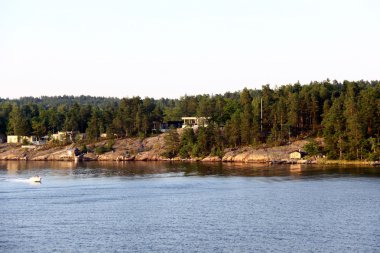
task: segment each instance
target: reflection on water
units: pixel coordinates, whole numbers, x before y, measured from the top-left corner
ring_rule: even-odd
[[[0,252],[195,252],[380,252],[379,238],[380,183],[379,169],[374,167],[286,165],[242,164],[231,163],[129,162],[85,162],[76,164],[71,162],[29,162],[0,162]],[[43,177],[42,184],[30,185],[27,178],[37,174]]]
[[[116,176],[121,177],[125,176],[130,177],[134,177],[138,176],[143,177],[162,174],[171,174],[174,176],[231,176],[256,177],[285,177],[289,179],[310,178],[342,176],[353,176],[380,177],[380,168],[376,167],[367,166],[305,165],[301,164],[283,165],[275,165],[244,163],[211,163],[189,162],[80,162],[78,163],[66,161],[31,162],[19,161],[0,161],[0,170],[6,170],[9,176],[13,175],[15,176],[23,174],[29,175],[47,173],[50,175],[96,177],[109,177]]]

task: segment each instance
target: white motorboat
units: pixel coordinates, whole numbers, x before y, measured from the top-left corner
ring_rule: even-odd
[[[31,182],[41,183],[41,179],[42,180],[40,176],[37,175],[37,176],[30,177],[29,180]]]

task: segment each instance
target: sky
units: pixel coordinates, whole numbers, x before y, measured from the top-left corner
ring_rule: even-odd
[[[260,89],[262,85],[269,84],[273,87],[298,82],[305,84],[311,81],[334,80],[380,80],[380,1],[376,0],[177,0],[67,0],[63,1],[45,0],[0,0],[0,98],[16,98],[24,96],[83,95],[121,97],[139,96],[177,98],[184,95],[215,94],[240,90],[244,88]]]

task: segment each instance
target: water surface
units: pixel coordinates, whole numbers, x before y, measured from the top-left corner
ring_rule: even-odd
[[[0,162],[0,252],[282,252],[380,252],[380,169],[375,167],[293,166],[271,166],[247,164],[134,162],[120,163],[23,162]],[[38,174],[43,178],[42,184],[31,184],[26,178]]]

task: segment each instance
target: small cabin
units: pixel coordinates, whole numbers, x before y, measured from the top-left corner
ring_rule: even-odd
[[[65,141],[73,139],[72,138],[73,132],[65,131],[66,132],[62,131],[58,131],[56,134],[52,134],[52,140],[58,141],[61,142]]]
[[[7,138],[7,143],[11,143],[18,144],[26,142],[27,143],[33,143],[37,141],[37,137],[35,136],[26,136],[12,135],[8,135]]]
[[[307,153],[303,151],[299,150],[295,151],[294,151],[289,154],[291,160],[292,159],[301,159],[307,155]]]
[[[54,140],[60,142],[70,141],[71,142],[84,140],[86,138],[86,134],[84,133],[79,133],[75,131],[59,131],[55,134],[52,134],[52,140]]]

